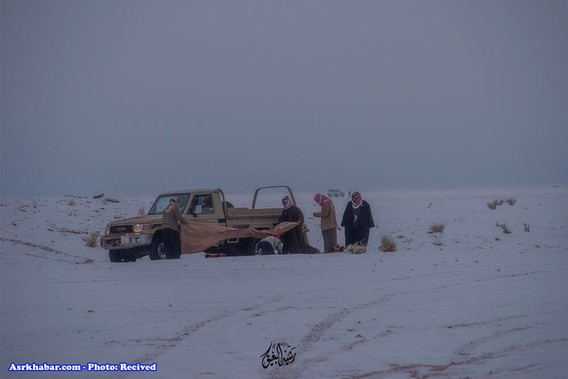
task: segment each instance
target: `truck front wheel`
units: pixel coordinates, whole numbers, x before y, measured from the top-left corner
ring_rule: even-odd
[[[167,258],[168,254],[168,248],[167,244],[160,236],[156,236],[153,241],[150,247],[150,249],[149,256],[151,260],[162,260]]]
[[[121,250],[109,250],[109,258],[110,262],[121,262],[124,260],[124,256]]]
[[[126,250],[109,250],[109,258],[110,262],[135,262],[137,258],[137,257],[132,251]]]

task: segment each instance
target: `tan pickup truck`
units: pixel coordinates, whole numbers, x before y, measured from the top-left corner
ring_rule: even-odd
[[[154,202],[147,215],[113,221],[106,226],[104,235],[101,239],[101,246],[109,252],[109,258],[111,262],[133,261],[146,255],[155,260],[171,258],[161,237],[162,211],[168,204],[170,198],[174,197],[178,199],[180,213],[189,220],[225,226],[235,228],[252,228],[260,230],[272,230],[278,222],[282,210],[280,200],[282,194],[287,194],[295,202],[294,196],[289,186],[272,186],[258,188],[254,194],[251,208],[235,207],[225,199],[225,195],[221,189],[195,189],[169,192],[160,194]],[[220,252],[230,255],[250,255],[254,253],[254,248],[257,240],[253,238],[236,238],[222,241],[216,246],[209,248],[205,252]],[[263,198],[261,194],[268,195]]]

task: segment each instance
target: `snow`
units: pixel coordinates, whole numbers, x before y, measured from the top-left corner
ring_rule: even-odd
[[[394,191],[360,191],[371,206],[378,227],[371,230],[371,240],[366,254],[331,254],[204,258],[204,254],[183,255],[180,260],[151,261],[146,257],[134,263],[109,263],[107,251],[85,246],[90,233],[103,231],[108,221],[139,214],[140,207],[148,210],[154,198],[120,198],[119,204],[77,195],[58,198],[3,200],[0,205],[1,323],[0,378],[61,378],[59,372],[8,372],[11,363],[88,364],[157,363],[157,372],[84,371],[63,376],[87,378],[318,378],[403,378],[412,377],[565,378],[568,367],[568,189],[564,187],[499,189]],[[295,194],[298,204],[306,216],[312,245],[322,248],[319,220],[310,216],[318,208],[311,194]],[[293,355],[264,369],[262,355],[275,343]],[[387,254],[378,250],[381,235],[388,235],[397,242],[397,252]],[[227,195],[236,206],[249,206],[252,195]],[[515,205],[504,204],[491,211],[487,202],[515,197]],[[347,202],[346,198],[334,198],[339,220]],[[446,225],[443,234],[427,233],[434,222]],[[504,234],[497,224],[507,224],[512,234]],[[530,224],[530,231],[524,231],[524,224]]]

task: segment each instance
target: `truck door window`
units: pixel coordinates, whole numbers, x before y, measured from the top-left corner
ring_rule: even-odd
[[[189,198],[189,194],[185,193],[186,194],[163,195],[159,196],[154,203],[148,214],[152,215],[153,214],[161,214],[166,206],[168,205],[171,198],[177,198],[180,212],[182,214],[185,207]]]
[[[213,203],[213,199],[211,194],[207,194],[205,195],[195,195],[192,200],[190,212],[194,214],[214,214]]]

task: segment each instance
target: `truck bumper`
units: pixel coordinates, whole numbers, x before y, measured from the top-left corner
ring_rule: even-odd
[[[101,239],[101,247],[107,250],[118,250],[138,248],[151,245],[152,239],[152,235],[146,234],[142,234],[136,235],[132,235],[112,236],[103,236]]]

